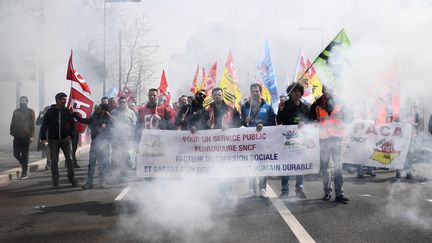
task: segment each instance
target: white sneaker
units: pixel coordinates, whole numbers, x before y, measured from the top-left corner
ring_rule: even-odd
[[[268,198],[268,196],[266,192],[266,189],[260,189],[260,197],[264,198]]]
[[[26,179],[28,179],[28,175],[21,175],[20,178],[21,180]]]

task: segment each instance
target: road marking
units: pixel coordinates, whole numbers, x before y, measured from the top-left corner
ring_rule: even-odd
[[[372,197],[375,195],[367,194],[362,194],[359,196],[366,197]]]
[[[425,199],[427,202],[431,202],[432,204],[432,199]]]
[[[287,224],[290,228],[299,241],[299,242],[303,243],[304,242],[311,243],[315,242],[312,238],[299,222],[286,206],[269,185],[267,185],[267,193],[272,203]]]
[[[119,195],[115,198],[115,201],[118,201],[123,199],[130,190],[132,186],[130,185],[127,186],[127,187],[123,189]]]

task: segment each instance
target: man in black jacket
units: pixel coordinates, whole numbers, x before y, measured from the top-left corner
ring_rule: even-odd
[[[110,136],[108,128],[110,125],[109,108],[108,104],[103,104],[103,103],[95,107],[95,111],[90,118],[82,118],[75,113],[73,113],[74,118],[79,122],[86,124],[88,124],[91,131],[91,136],[92,140],[91,142],[89,156],[88,173],[87,182],[81,187],[86,190],[93,188],[93,183],[96,166],[96,162],[98,161],[99,184],[101,188],[105,187],[105,181],[108,173],[108,169],[109,163]]]
[[[74,128],[74,120],[72,115],[66,107],[67,97],[66,93],[59,93],[55,96],[56,104],[51,106],[47,111],[41,129],[41,141],[49,146],[51,155],[51,166],[53,189],[59,189],[59,182],[58,161],[59,151],[61,148],[64,154],[68,173],[67,173],[69,181],[74,187],[78,185],[74,177],[74,169],[71,157],[71,140],[73,135],[72,132]],[[48,130],[48,139],[46,134]]]
[[[183,130],[191,130],[193,133],[197,130],[203,130],[207,128],[207,122],[209,119],[209,115],[207,111],[203,106],[203,102],[206,97],[205,90],[199,90],[195,95],[194,99],[190,105],[186,105],[182,107],[176,117],[175,122],[175,126],[179,127]]]
[[[26,179],[27,177],[28,164],[29,152],[28,154],[30,144],[33,140],[35,127],[35,116],[34,111],[27,106],[28,102],[28,99],[25,95],[19,98],[20,103],[20,107],[14,111],[10,127],[10,134],[14,137],[13,144],[13,153],[14,157],[18,160],[22,167],[21,179]]]
[[[278,124],[289,125],[296,125],[300,126],[305,123],[308,119],[309,107],[301,101],[301,97],[303,96],[304,92],[304,87],[299,83],[293,83],[287,87],[287,94],[289,95],[289,99],[285,101],[280,102],[278,111],[276,119]],[[306,199],[306,195],[303,190],[303,185],[304,175],[296,175],[296,196],[302,199]],[[289,190],[289,176],[282,176],[281,181],[282,188],[280,198],[284,199],[288,198]]]
[[[207,107],[207,111],[209,116],[209,120],[207,121],[207,125],[209,129],[225,129],[229,128],[240,127],[241,124],[240,115],[236,108],[227,105],[223,99],[223,89],[217,87],[212,90],[212,94],[213,102]]]

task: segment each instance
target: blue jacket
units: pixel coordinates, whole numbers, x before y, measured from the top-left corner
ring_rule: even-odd
[[[243,104],[241,108],[242,120],[242,125],[248,127],[255,127],[258,123],[262,123],[265,126],[270,126],[275,125],[275,114],[271,105],[267,104],[262,98],[259,111],[255,114],[254,113],[250,111],[250,102],[248,101],[244,104]],[[247,116],[252,118],[250,123],[248,124],[247,125],[246,120]]]

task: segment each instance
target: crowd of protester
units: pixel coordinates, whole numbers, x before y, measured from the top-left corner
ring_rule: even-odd
[[[36,124],[41,126],[38,141],[38,148],[47,159],[46,170],[52,170],[52,189],[59,189],[59,176],[58,163],[60,148],[64,153],[68,180],[74,186],[78,186],[73,169],[79,168],[75,155],[77,147],[78,135],[74,128],[76,122],[87,124],[91,135],[87,181],[82,185],[82,189],[93,189],[96,171],[98,171],[99,187],[103,188],[110,184],[117,184],[127,182],[129,169],[134,169],[136,165],[136,155],[143,130],[150,129],[173,130],[188,130],[192,132],[208,129],[223,129],[254,126],[259,133],[264,126],[287,125],[296,125],[301,128],[305,123],[319,123],[320,160],[324,194],[323,201],[331,200],[333,191],[331,184],[330,160],[333,160],[333,169],[335,201],[345,204],[350,200],[344,195],[343,182],[343,168],[341,162],[342,139],[345,134],[345,125],[354,119],[353,111],[338,98],[330,87],[323,86],[323,95],[310,105],[303,101],[304,87],[298,83],[291,84],[286,90],[287,96],[282,98],[276,114],[272,107],[262,97],[262,86],[254,82],[250,87],[250,98],[243,101],[240,105],[240,109],[229,105],[224,100],[224,91],[220,88],[214,88],[209,94],[204,90],[197,91],[194,96],[183,95],[174,103],[172,108],[161,102],[159,90],[154,88],[148,90],[147,103],[138,106],[135,99],[123,97],[115,98],[103,97],[89,118],[83,118],[72,110],[66,108],[67,97],[66,93],[58,93],[55,97],[56,104],[46,107],[35,120],[34,110],[27,107],[28,99],[24,96],[20,98],[20,107],[14,111],[10,130],[14,140],[14,155],[22,166],[22,179],[27,178],[28,156],[28,148],[33,139]],[[304,175],[296,175],[295,180],[295,196],[306,200],[307,196],[303,189]],[[419,123],[419,116],[415,106],[410,106],[408,117],[415,130],[412,136],[416,136]],[[289,176],[281,176],[281,198],[286,199],[289,194]],[[266,197],[266,177],[259,177],[259,196]],[[250,193],[256,195],[256,178],[250,178]],[[357,178],[364,178],[363,166],[359,165],[357,169]],[[212,101],[207,107],[203,105],[207,96],[211,94]],[[410,163],[406,163],[407,177],[412,178]],[[372,167],[366,167],[367,175],[376,176]],[[432,134],[432,121],[429,121],[429,130]],[[396,175],[400,176],[399,170]]]

